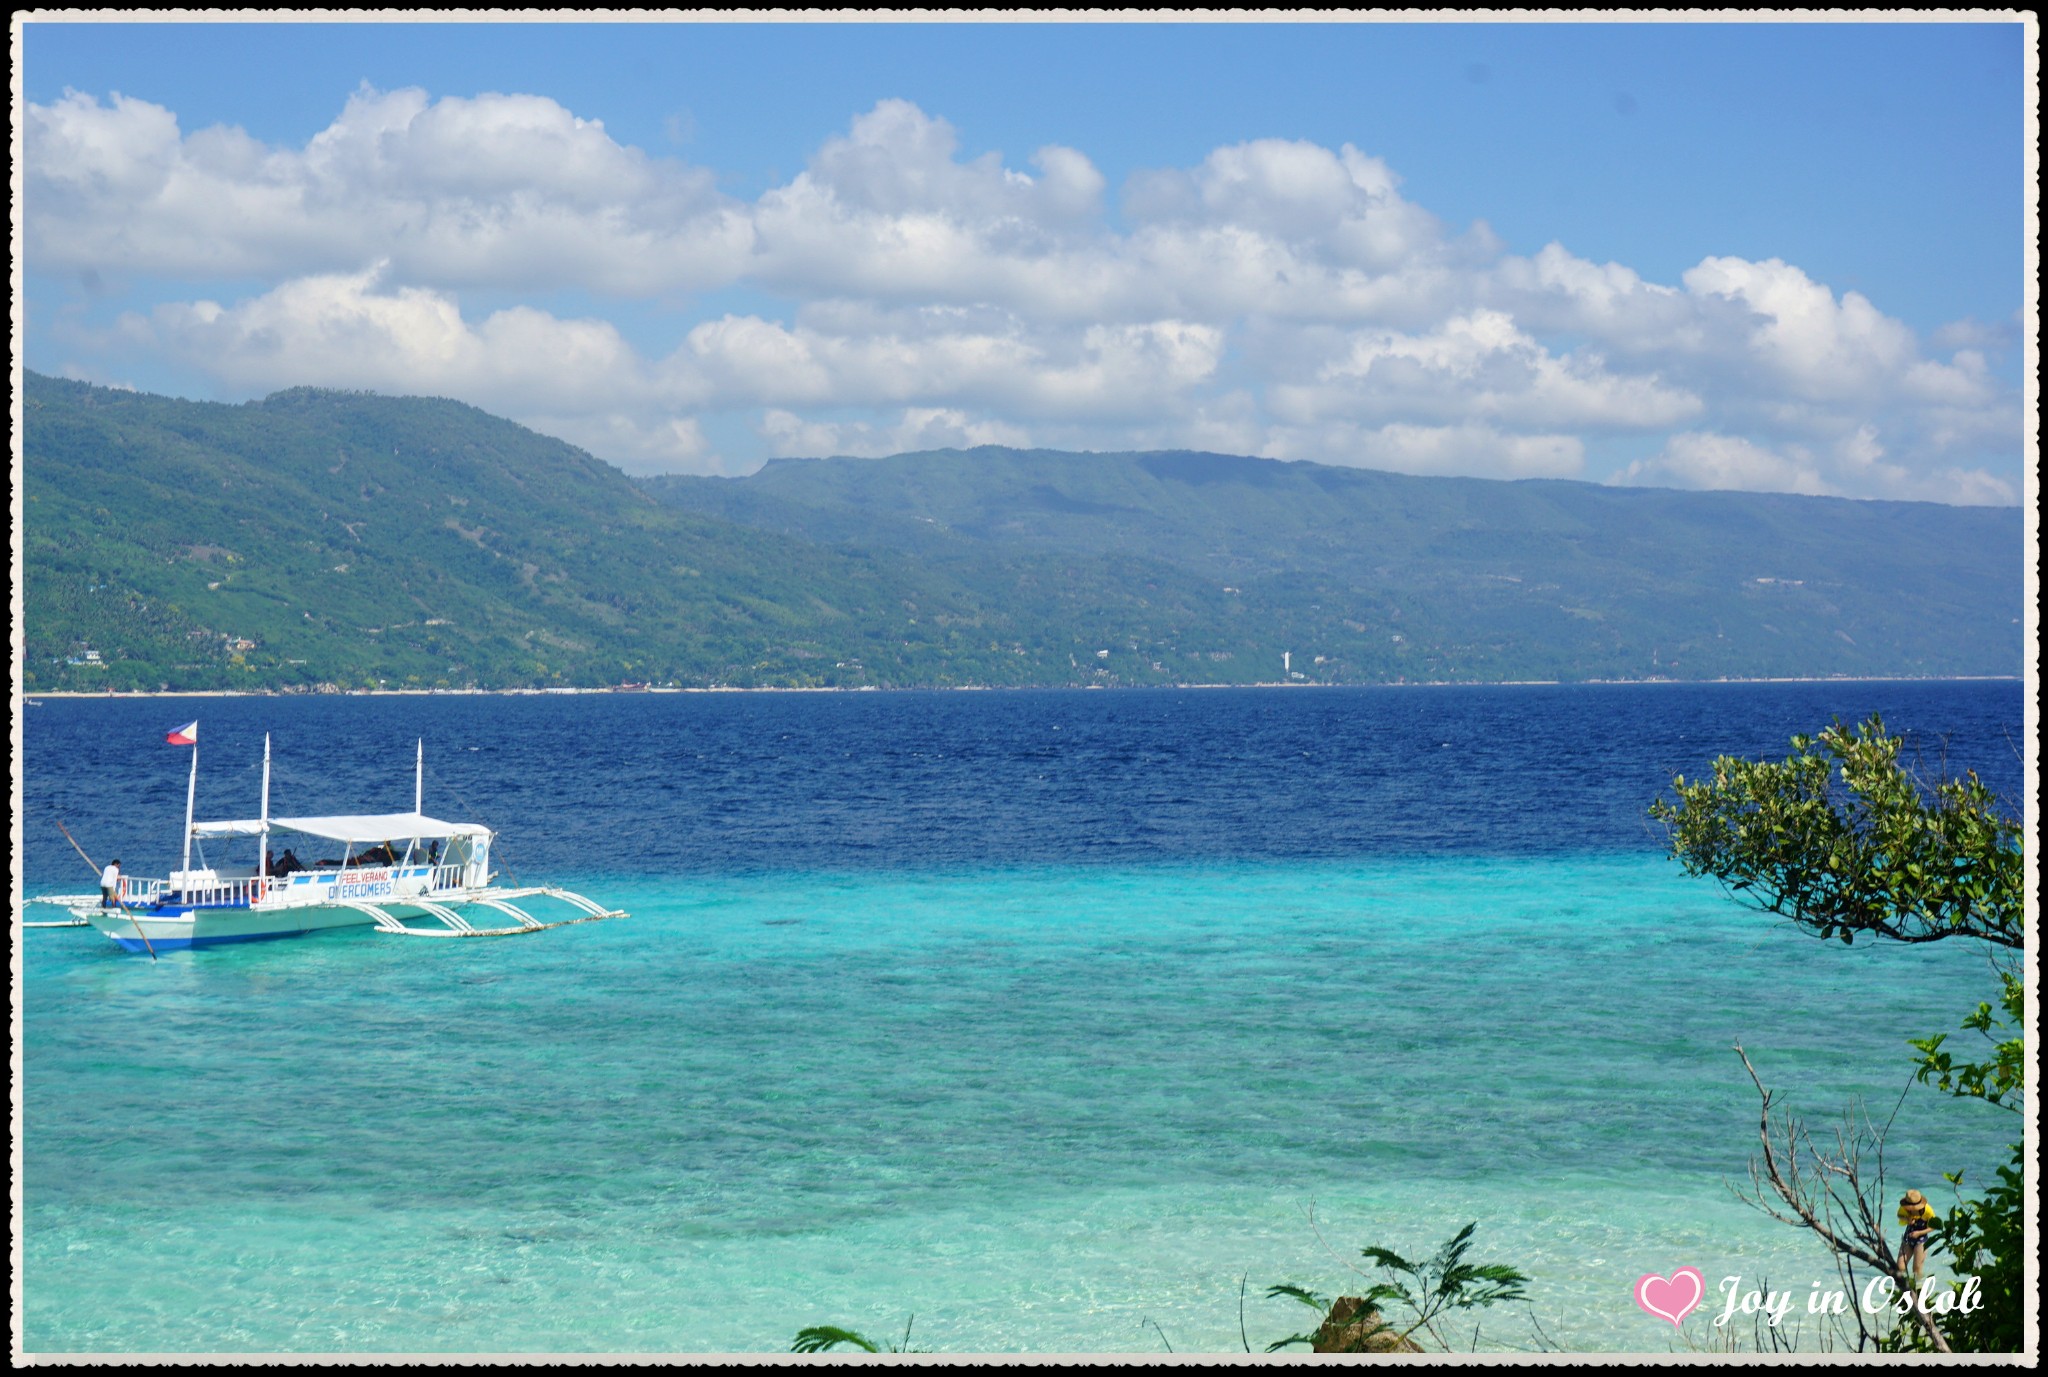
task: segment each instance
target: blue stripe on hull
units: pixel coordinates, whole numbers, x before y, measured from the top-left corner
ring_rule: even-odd
[[[152,950],[157,953],[233,944],[307,936],[313,933],[341,929],[308,929],[301,930],[210,936],[196,938],[152,937],[147,948],[139,938],[114,936],[112,940],[123,950],[138,953]]]

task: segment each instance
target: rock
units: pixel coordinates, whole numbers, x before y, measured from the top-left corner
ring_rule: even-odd
[[[1360,1297],[1338,1297],[1333,1303],[1326,1318],[1313,1337],[1312,1350],[1319,1353],[1367,1353],[1422,1352],[1421,1347],[1410,1339],[1400,1337],[1397,1330],[1389,1326],[1377,1310],[1370,1307]]]

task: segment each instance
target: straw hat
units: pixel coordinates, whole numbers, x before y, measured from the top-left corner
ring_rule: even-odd
[[[1916,1189],[1909,1189],[1901,1199],[1900,1203],[1902,1207],[1913,1208],[1924,1206],[1926,1202],[1921,1192]]]

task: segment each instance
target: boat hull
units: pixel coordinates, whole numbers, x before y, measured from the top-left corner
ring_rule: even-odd
[[[585,921],[626,916],[571,891],[545,886],[504,889],[489,887],[446,889],[365,899],[338,896],[330,888],[273,892],[253,904],[162,904],[109,909],[85,904],[70,910],[77,919],[87,922],[126,951],[152,953],[301,936],[337,929],[366,926],[393,935],[440,937],[514,936]],[[550,901],[554,911],[528,912],[537,901]],[[463,915],[474,915],[482,927]]]
[[[272,880],[231,882],[211,896],[229,902],[199,902],[131,904],[124,908],[79,907],[71,910],[125,949],[159,951],[300,936],[340,928],[374,925],[379,919],[378,908],[419,914],[418,902],[459,903],[477,893],[452,870],[417,866],[340,872],[310,872]]]
[[[375,917],[359,909],[344,907],[308,906],[265,911],[251,908],[146,909],[96,909],[83,914],[93,926],[125,950],[158,952],[301,936],[328,930],[374,924]]]

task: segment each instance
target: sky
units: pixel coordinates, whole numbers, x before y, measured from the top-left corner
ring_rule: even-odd
[[[37,372],[228,403],[304,385],[453,397],[569,441],[630,472],[749,473],[771,458],[1001,445],[1095,451],[1194,449],[1413,472],[1996,504],[2022,501],[2034,450],[2031,119],[2035,30],[2015,18],[1989,22],[1132,22],[98,22],[53,13],[15,24],[14,155],[18,359]]]

